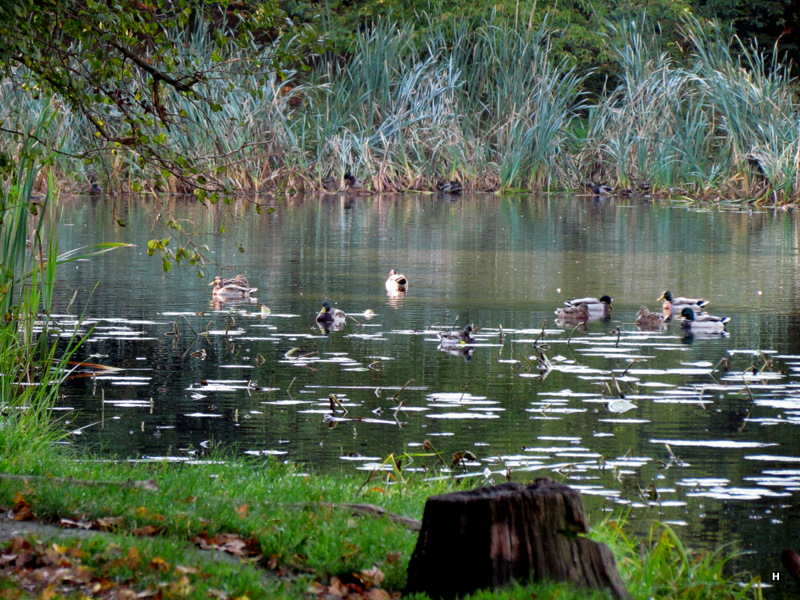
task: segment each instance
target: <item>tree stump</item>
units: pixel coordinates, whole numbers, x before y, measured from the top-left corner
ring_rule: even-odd
[[[420,534],[408,568],[407,593],[426,592],[432,597],[450,598],[484,588],[497,588],[510,583],[549,580],[572,582],[579,587],[594,589],[608,588],[616,599],[630,598],[620,576],[612,553],[606,545],[577,535],[589,529],[579,492],[547,478],[539,478],[531,485],[512,483],[431,497],[426,502]]]

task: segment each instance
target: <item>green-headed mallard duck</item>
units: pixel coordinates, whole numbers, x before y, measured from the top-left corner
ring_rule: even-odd
[[[209,286],[213,285],[212,295],[217,298],[243,298],[250,297],[251,294],[259,289],[250,287],[249,283],[245,276],[238,274],[235,278],[224,279],[220,276],[216,276]]]
[[[721,317],[710,315],[706,313],[697,315],[691,307],[685,306],[681,311],[680,316],[684,318],[681,324],[682,329],[689,331],[697,331],[713,333],[725,331],[725,325],[730,321],[730,317]]]
[[[662,307],[665,313],[668,317],[674,316],[680,313],[684,307],[689,307],[696,313],[702,312],[709,301],[703,298],[681,297],[676,297],[667,289],[658,300],[664,300]]]
[[[557,317],[557,321],[561,323],[568,322],[576,323],[589,321],[591,317],[588,304],[584,303],[582,303],[572,306],[566,306],[555,311]]]
[[[390,269],[389,276],[385,283],[386,290],[392,292],[398,291],[399,292],[404,292],[408,290],[408,280],[403,274],[397,273],[394,269]]]
[[[466,344],[470,344],[475,343],[475,339],[471,335],[473,329],[472,325],[467,325],[463,330],[459,331],[438,332],[437,335],[442,345],[443,344],[457,344],[461,343]]]
[[[591,319],[604,318],[608,318],[613,310],[612,304],[613,300],[609,295],[604,295],[599,298],[590,297],[578,298],[565,301],[564,304],[568,307],[576,307],[582,304],[586,305]]]
[[[635,318],[635,323],[640,329],[649,330],[656,330],[666,328],[666,317],[661,313],[653,313],[645,306],[641,306],[641,307]]]
[[[594,181],[590,181],[585,184],[585,187],[591,191],[594,195],[598,196],[605,195],[609,195],[613,194],[613,188],[607,185],[593,182]]]
[[[347,172],[344,177],[345,182],[348,188],[354,191],[358,191],[363,190],[364,186],[362,180],[349,172]]]
[[[461,193],[463,189],[462,184],[457,180],[447,181],[443,180],[439,180],[436,184],[436,188],[440,193],[445,194],[457,195]]]
[[[331,308],[330,304],[327,300],[322,303],[322,307],[316,318],[317,323],[329,324],[338,321],[343,321],[347,318],[345,312],[339,309]]]

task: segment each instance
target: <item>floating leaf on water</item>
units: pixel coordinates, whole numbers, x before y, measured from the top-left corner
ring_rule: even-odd
[[[607,408],[610,412],[615,413],[623,413],[638,407],[634,404],[624,399],[618,399],[607,402]]]

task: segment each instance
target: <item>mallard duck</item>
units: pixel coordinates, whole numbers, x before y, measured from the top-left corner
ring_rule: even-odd
[[[703,298],[681,297],[674,297],[670,291],[666,289],[658,300],[664,300],[662,307],[666,315],[669,317],[679,314],[684,307],[689,307],[696,313],[702,312],[709,301]]]
[[[337,321],[343,321],[347,318],[345,312],[339,309],[331,308],[330,304],[327,300],[322,303],[322,307],[316,318],[316,321],[323,324],[330,323]]]
[[[641,306],[641,307],[635,318],[635,324],[641,329],[648,329],[652,330],[665,328],[666,318],[663,314],[651,312],[646,306]]]
[[[573,322],[575,323],[588,321],[591,317],[590,314],[589,307],[586,303],[581,303],[574,306],[567,306],[556,310],[555,313],[559,322]]]
[[[89,195],[93,196],[97,196],[102,194],[102,189],[100,185],[96,182],[93,182],[89,190]]]
[[[721,332],[725,330],[725,324],[730,321],[730,317],[721,317],[710,315],[706,313],[700,315],[696,315],[693,309],[687,306],[681,310],[680,316],[684,318],[681,324],[682,329],[690,331]]]
[[[402,274],[397,273],[394,269],[390,269],[389,276],[385,283],[385,286],[388,291],[396,291],[405,292],[408,288],[408,279]]]
[[[442,344],[459,344],[457,343],[470,344],[475,343],[475,339],[471,335],[473,329],[472,325],[468,325],[461,331],[456,331],[438,332],[437,335]]]
[[[609,295],[604,295],[599,298],[590,297],[578,298],[565,301],[564,304],[569,307],[576,307],[582,304],[586,305],[591,318],[608,318],[613,308],[612,306],[613,300]]]
[[[259,288],[250,287],[248,280],[242,275],[237,275],[236,277],[228,279],[224,279],[220,276],[216,276],[209,286],[214,286],[212,293],[214,297],[221,298],[243,298],[248,297]]]
[[[461,183],[457,180],[447,181],[443,180],[439,180],[436,184],[436,188],[440,193],[447,194],[457,195],[461,193],[463,189]]]
[[[321,184],[324,190],[329,191],[339,191],[339,183],[338,179],[332,176],[326,176],[321,179]]]
[[[598,183],[592,181],[588,181],[585,185],[594,195],[609,195],[613,194],[613,188],[604,184]]]
[[[364,188],[363,181],[359,178],[349,172],[347,172],[344,177],[345,182],[348,188],[355,191],[359,191]]]

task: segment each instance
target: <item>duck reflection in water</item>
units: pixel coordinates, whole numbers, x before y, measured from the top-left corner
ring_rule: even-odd
[[[442,343],[437,346],[437,350],[444,352],[453,356],[462,357],[466,363],[472,361],[472,355],[474,350],[474,346],[463,344],[450,344]]]

